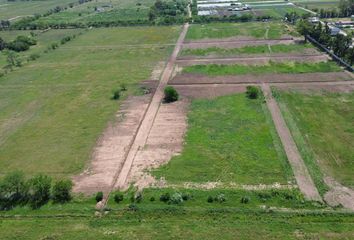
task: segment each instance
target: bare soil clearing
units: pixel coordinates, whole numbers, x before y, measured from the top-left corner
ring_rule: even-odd
[[[134,183],[140,189],[144,188],[156,181],[146,170],[160,166],[170,160],[174,155],[179,154],[182,150],[184,134],[185,134],[187,127],[187,119],[186,115],[189,104],[188,99],[183,99],[176,102],[167,104],[161,104],[148,137],[145,145],[143,148],[139,149],[135,157],[132,168],[128,177],[127,184]]]
[[[253,65],[266,65],[269,61],[278,62],[287,62],[291,61],[302,62],[321,62],[329,60],[328,56],[323,54],[294,54],[290,53],[286,55],[282,54],[272,54],[265,56],[264,54],[261,56],[245,56],[235,57],[205,58],[196,58],[192,59],[184,58],[180,58],[175,62],[180,66],[198,65],[205,64],[230,64]]]
[[[172,74],[175,61],[180,50],[189,26],[188,22],[183,27],[182,31],[177,41],[176,46],[169,60],[161,77],[159,85],[151,101],[132,144],[126,157],[123,165],[120,171],[118,170],[116,179],[113,180],[112,185],[112,190],[115,188],[123,188],[126,186],[127,180],[129,174],[135,159],[138,151],[144,147],[150,132],[157,113],[163,96],[163,91],[168,81]]]
[[[270,39],[272,40],[250,38],[248,37],[237,37],[239,38],[217,39],[208,39],[193,41],[186,41],[183,45],[183,49],[192,48],[190,49],[199,48],[208,48],[212,47],[231,48],[238,48],[246,46],[268,45],[289,44],[294,44],[295,42],[293,38],[288,38],[288,37],[280,39]]]
[[[292,167],[295,178],[299,188],[306,198],[310,200],[321,201],[322,200],[314,183],[301,156],[294,141],[288,128],[283,118],[277,103],[273,97],[269,84],[262,84],[262,90],[264,94],[268,108],[272,116],[273,121],[286,153],[288,159]]]
[[[176,85],[174,86],[179,93],[184,96],[190,98],[194,99],[195,98],[205,98],[212,99],[217,97],[226,95],[230,94],[239,93],[245,92],[246,88],[246,85],[242,86],[238,85],[223,85],[212,84],[208,85]]]
[[[147,108],[151,98],[151,94],[148,95],[130,97],[122,104],[121,108],[117,114],[115,121],[108,126],[99,140],[93,154],[93,158],[88,169],[78,176],[73,178],[75,184],[74,189],[75,192],[81,192],[87,194],[92,194],[102,190],[105,194],[110,190],[111,184],[117,171],[124,162],[125,156],[127,152]]]
[[[254,75],[250,74],[242,75],[217,76],[213,76],[213,77],[201,74],[187,73],[177,74],[173,79],[169,81],[169,84],[175,85],[202,84],[222,84],[245,83],[252,83],[256,84],[263,83],[282,83],[321,82],[330,82],[352,80],[352,77],[345,72],[332,72],[328,73],[314,73],[292,74],[270,74]]]
[[[344,186],[339,183],[332,178],[330,177],[325,177],[324,179],[325,183],[329,186],[331,190],[329,191],[324,195],[324,199],[329,205],[333,206],[337,206],[341,204],[344,207],[350,209],[354,211],[354,190]]]

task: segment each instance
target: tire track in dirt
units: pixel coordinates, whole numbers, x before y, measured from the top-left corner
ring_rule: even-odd
[[[143,148],[145,144],[151,129],[160,105],[161,101],[163,98],[163,92],[166,85],[172,74],[175,62],[179,52],[181,50],[184,39],[188,29],[189,25],[187,22],[183,27],[182,31],[178,39],[174,50],[164,70],[157,88],[147,110],[139,127],[132,143],[129,149],[122,167],[118,169],[116,174],[112,182],[108,195],[105,197],[103,206],[105,206],[109,198],[111,192],[115,189],[124,187],[135,158],[138,151]]]
[[[298,186],[300,190],[304,195],[307,200],[323,201],[316,187],[300,154],[294,141],[277,104],[275,100],[272,96],[271,90],[269,84],[263,83],[261,87],[265,97],[267,105],[272,117],[275,126],[278,134],[280,138],[285,151],[289,162],[292,167],[293,172]]]

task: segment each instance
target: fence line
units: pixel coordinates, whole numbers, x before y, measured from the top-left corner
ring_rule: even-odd
[[[348,71],[353,72],[354,70],[354,68],[349,64],[328,49],[323,45],[310,36],[306,34],[305,39],[306,37],[309,41],[317,46],[328,54],[336,61],[341,65],[345,67]]]

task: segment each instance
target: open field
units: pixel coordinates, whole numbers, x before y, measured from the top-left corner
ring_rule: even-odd
[[[353,168],[354,147],[353,122],[354,94],[352,93],[304,92],[290,92],[280,91],[279,99],[282,105],[283,111],[286,111],[286,115],[293,119],[288,124],[294,125],[292,130],[301,132],[303,144],[299,141],[296,143],[304,147],[303,157],[313,164],[318,164],[324,175],[332,177],[344,185],[352,188],[354,187]],[[312,173],[320,175],[317,170]],[[315,165],[314,167],[310,169],[316,169]]]
[[[186,37],[186,40],[209,39],[214,39],[240,37],[251,37],[257,39],[276,39],[280,38],[284,34],[288,34],[287,30],[282,23],[272,22],[273,23],[253,22],[246,23],[213,23],[200,25],[196,24],[191,25]]]
[[[214,100],[194,100],[188,118],[189,129],[186,135],[186,143],[180,155],[172,158],[169,163],[153,171],[154,175],[158,178],[163,177],[169,182],[206,182],[210,181],[233,182],[239,184],[271,184],[277,182],[285,184],[292,179],[290,170],[273,126],[270,121],[268,113],[264,107],[260,100],[248,100],[243,93],[237,95],[221,97]]]
[[[239,48],[223,48],[217,47],[189,49],[185,49],[181,52],[181,56],[226,56],[238,55],[243,54],[247,55],[248,54],[259,54],[282,53],[304,53],[309,51],[313,49],[310,44],[279,44],[270,46],[268,45],[250,46],[246,46]]]
[[[128,90],[127,95],[136,92],[136,84],[143,80],[149,79],[152,70],[158,62],[165,60],[171,50],[170,44],[174,44],[180,27],[139,27],[133,28],[98,29],[90,31],[61,47],[0,79],[0,156],[1,174],[18,168],[29,174],[42,172],[52,175],[70,175],[80,172],[90,159],[92,149],[101,133],[118,109],[117,102],[111,100],[112,91],[119,88],[120,83],[126,83]]]
[[[332,62],[306,63],[291,62],[283,63],[279,63],[269,62],[269,64],[263,65],[254,66],[236,65],[218,65],[214,64],[206,65],[200,65],[188,66],[183,69],[183,72],[188,73],[200,74],[204,74],[209,76],[228,75],[242,75],[250,73],[257,75],[268,73],[287,73],[292,74],[301,73],[324,72],[338,72],[342,70],[336,63]]]
[[[55,8],[56,6],[60,6],[63,7],[68,6],[69,3],[73,3],[77,1],[73,0],[55,0],[33,1],[14,1],[0,0],[0,18],[1,20],[10,19],[19,19],[19,17],[23,17],[36,14],[41,14],[45,13],[49,10]]]
[[[53,14],[47,17],[40,18],[36,23],[43,24],[78,23],[83,23],[104,22],[124,21],[135,20],[147,20],[150,7],[152,6],[155,1],[153,0],[146,0],[142,1],[136,0],[131,1],[129,0],[115,0],[111,1],[105,0],[101,0],[97,1],[94,1],[83,4],[77,6],[58,13]],[[94,10],[98,8],[100,11]]]

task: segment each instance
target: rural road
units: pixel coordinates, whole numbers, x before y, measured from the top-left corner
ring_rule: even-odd
[[[293,170],[295,178],[301,192],[304,194],[305,198],[309,200],[322,201],[322,199],[306,167],[300,154],[289,130],[282,116],[280,109],[272,95],[271,90],[269,84],[264,83],[261,85],[266,101],[267,105],[272,117],[275,126],[282,143],[287,156],[289,162]]]
[[[124,163],[121,169],[117,172],[116,176],[113,180],[110,192],[115,189],[119,188],[123,188],[125,185],[130,171],[135,158],[138,151],[144,147],[155,118],[164,95],[164,90],[170,77],[171,77],[176,59],[181,48],[186,34],[189,26],[187,22],[183,27],[173,52],[163,72],[158,86],[151,101],[143,119],[138,129],[135,137],[126,156]],[[109,193],[105,200],[106,202],[109,197]]]

